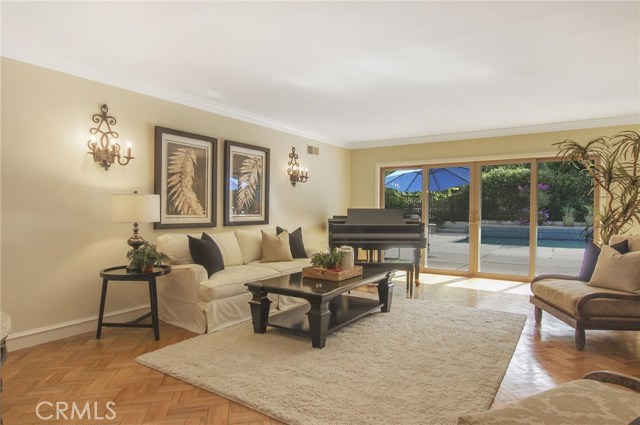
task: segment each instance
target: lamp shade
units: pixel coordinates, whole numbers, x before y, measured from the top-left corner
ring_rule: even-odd
[[[112,195],[112,222],[119,222],[134,223],[155,222],[160,221],[160,195],[154,194],[119,194],[117,195]]]

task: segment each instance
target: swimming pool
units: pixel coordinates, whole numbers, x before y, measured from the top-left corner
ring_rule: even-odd
[[[586,243],[582,240],[564,240],[538,239],[538,247],[568,248],[579,249],[584,249]],[[481,244],[494,245],[521,246],[529,246],[529,239],[521,238],[491,237],[483,236],[481,238]],[[456,243],[468,243],[469,241],[468,237],[466,237],[456,241]]]

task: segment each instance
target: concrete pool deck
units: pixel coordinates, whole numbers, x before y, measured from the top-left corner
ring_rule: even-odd
[[[429,236],[430,247],[427,258],[427,267],[448,270],[468,270],[468,243],[463,241],[468,236],[464,234],[444,233],[435,232]],[[529,246],[523,246],[482,244],[480,250],[481,271],[491,273],[509,274],[523,276],[528,275],[529,259]],[[584,248],[538,247],[536,259],[536,274],[557,273],[562,274],[577,275],[581,265]],[[410,249],[391,249],[386,252],[387,258],[399,258],[410,261],[413,257]]]

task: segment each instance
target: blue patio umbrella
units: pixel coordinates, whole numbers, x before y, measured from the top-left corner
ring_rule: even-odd
[[[429,191],[433,192],[442,191],[453,187],[469,185],[470,171],[468,167],[457,167],[439,167],[429,169]],[[385,177],[385,187],[391,189],[403,192],[416,192],[422,190],[422,169],[417,169],[399,170],[392,173]]]

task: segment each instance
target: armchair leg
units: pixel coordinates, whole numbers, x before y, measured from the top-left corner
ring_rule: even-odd
[[[585,334],[585,330],[579,327],[576,327],[575,334],[575,343],[576,349],[580,351],[584,350],[586,337]]]
[[[536,323],[540,323],[542,318],[542,309],[536,306],[534,308],[534,315],[535,321]]]

